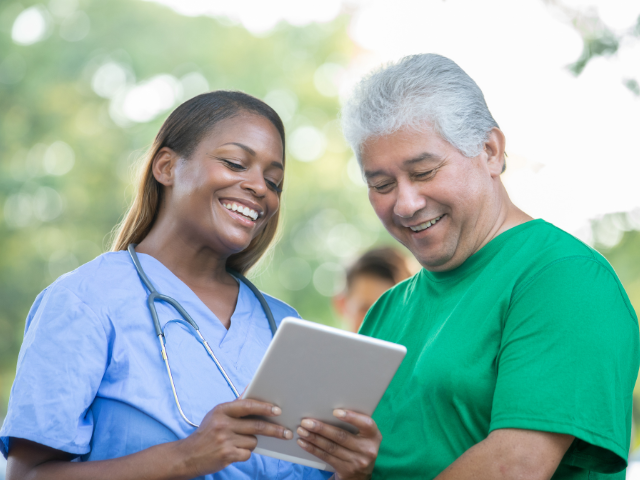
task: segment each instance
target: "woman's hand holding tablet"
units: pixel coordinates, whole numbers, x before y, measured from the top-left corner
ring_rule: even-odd
[[[281,409],[271,404],[254,400],[238,399],[231,402],[219,404],[206,415],[197,430],[190,436],[180,441],[180,449],[184,451],[184,457],[189,465],[190,471],[194,473],[190,478],[202,476],[212,472],[218,472],[234,462],[243,462],[248,460],[258,441],[255,435],[261,435],[288,440],[293,438],[293,432],[285,427],[258,418],[242,418],[248,416],[275,417],[281,414]]]

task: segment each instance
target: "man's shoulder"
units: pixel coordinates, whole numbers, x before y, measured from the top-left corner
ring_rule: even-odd
[[[538,295],[551,295],[555,292],[563,292],[566,296],[586,302],[594,298],[604,301],[613,302],[615,296],[622,310],[629,312],[632,318],[637,318],[622,284],[613,268],[602,254],[567,232],[547,222],[541,222],[516,244],[521,248],[516,261],[521,262],[523,266],[510,294],[513,301],[527,292],[534,292]]]
[[[531,274],[535,274],[540,271],[553,265],[562,263],[573,269],[579,269],[583,266],[595,264],[611,273],[617,279],[615,272],[609,263],[599,252],[576,237],[554,225],[541,219],[533,222],[513,236],[512,241],[505,244],[504,249],[506,254],[513,257],[527,266]]]

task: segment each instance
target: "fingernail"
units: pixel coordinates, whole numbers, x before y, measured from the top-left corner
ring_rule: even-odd
[[[275,415],[279,415],[283,412],[282,411],[279,407],[275,406],[273,406],[272,409],[272,413]]]
[[[305,419],[301,421],[301,425],[306,428],[310,429],[314,429],[315,427],[315,422],[312,421],[308,419]]]
[[[298,440],[297,438],[297,443],[302,447],[306,447],[308,445],[307,442],[299,438]]]
[[[309,432],[301,427],[298,427],[297,429],[297,433],[301,436],[306,437],[309,435]]]
[[[287,439],[292,439],[293,437],[293,432],[287,429],[285,429],[284,434],[284,438]]]
[[[346,411],[345,411],[341,409],[337,409],[333,411],[333,415],[339,418],[343,418],[347,415]]]

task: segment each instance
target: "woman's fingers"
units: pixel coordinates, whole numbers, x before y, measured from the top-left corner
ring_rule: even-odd
[[[266,417],[275,417],[281,414],[280,408],[271,404],[254,400],[239,399],[232,402],[220,405],[216,408],[218,412],[226,417],[230,423],[229,427],[234,432],[241,435],[261,435],[284,439],[289,439],[293,438],[293,433],[284,427],[260,418],[255,418],[255,416]],[[243,418],[249,416],[253,418]]]
[[[239,434],[241,435],[235,435],[233,439],[233,444],[235,447],[252,451],[256,448],[258,442],[256,437],[252,435],[245,435]]]
[[[260,435],[289,440],[293,438],[293,432],[285,427],[260,419],[238,419],[233,422],[232,428],[235,433],[243,435]]]
[[[251,415],[267,416],[271,417],[281,415],[281,409],[274,405],[268,403],[255,400],[245,399],[237,399],[237,400],[227,403],[219,405],[217,408],[221,409],[225,414],[231,417],[238,418],[245,417]]]

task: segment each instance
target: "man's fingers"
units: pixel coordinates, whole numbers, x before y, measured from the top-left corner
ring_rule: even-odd
[[[288,440],[293,438],[293,432],[285,427],[260,419],[236,419],[232,425],[232,429],[235,433],[243,435],[259,435],[268,436],[276,438]]]
[[[369,416],[348,410],[337,409],[333,411],[333,415],[337,418],[356,427],[358,430],[360,436],[370,438],[376,437],[379,433],[378,427],[373,419]]]
[[[245,399],[238,399],[234,401],[220,405],[216,408],[221,408],[225,414],[231,417],[239,418],[251,415],[268,416],[277,416],[281,414],[281,409],[278,407],[268,403],[255,400]]]
[[[298,438],[297,441],[298,445],[306,451],[323,460],[330,465],[335,469],[336,469],[338,463],[341,463],[341,460],[335,457],[313,444],[309,442],[302,438]]]
[[[305,439],[309,438],[313,438],[316,436],[325,438],[337,445],[343,446],[350,450],[354,450],[357,446],[356,436],[341,428],[332,426],[316,420],[306,419],[301,420],[301,428],[298,429],[298,434]],[[307,437],[300,431],[308,433]]]
[[[328,439],[327,438],[311,432],[301,427],[296,430],[298,434],[303,441],[317,447],[328,454],[341,460],[348,461],[352,458],[354,452]]]

